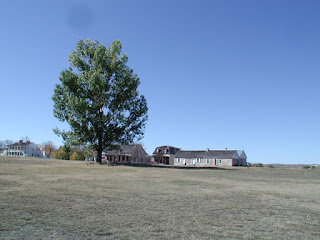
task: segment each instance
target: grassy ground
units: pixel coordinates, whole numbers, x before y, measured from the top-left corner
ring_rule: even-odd
[[[0,158],[0,239],[212,239],[216,238],[249,239],[320,239],[320,169],[234,168],[228,170],[206,169],[179,169],[148,167],[116,166],[110,167],[82,162],[53,160],[4,158]]]

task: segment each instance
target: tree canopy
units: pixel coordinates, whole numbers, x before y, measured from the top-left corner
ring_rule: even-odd
[[[101,162],[102,150],[112,150],[117,144],[126,144],[142,138],[144,132],[148,109],[145,97],[138,92],[138,88],[140,81],[137,75],[127,66],[128,58],[125,54],[121,53],[122,46],[119,40],[113,41],[111,45],[105,47],[97,41],[90,41],[89,39],[85,41],[80,40],[69,56],[70,68],[62,71],[60,75],[61,84],[56,84],[52,98],[54,102],[54,116],[63,122],[67,122],[70,127],[70,131],[64,131],[57,129],[54,130],[56,134],[61,135],[65,141],[74,141],[81,144],[90,144],[93,149],[97,151],[97,162]]]

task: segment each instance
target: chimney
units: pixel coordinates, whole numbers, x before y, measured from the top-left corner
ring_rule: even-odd
[[[23,140],[19,140],[19,143],[22,144],[23,144]]]
[[[227,147],[224,149],[227,150]]]
[[[209,152],[209,148],[206,148],[206,152]]]

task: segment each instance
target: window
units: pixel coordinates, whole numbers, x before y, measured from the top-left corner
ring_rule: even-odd
[[[221,158],[219,162],[222,163],[222,162]]]
[[[202,161],[200,160],[202,159],[198,158],[195,160],[199,163]]]
[[[177,158],[177,162],[180,163],[181,162],[181,158]]]
[[[210,162],[210,159],[208,157],[207,159],[207,164],[211,163]]]

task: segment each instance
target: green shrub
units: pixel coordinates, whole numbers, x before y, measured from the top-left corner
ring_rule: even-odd
[[[70,155],[70,160],[85,160],[85,159],[84,155],[80,153],[79,155],[77,152],[75,152]]]
[[[273,165],[269,165],[269,168],[274,168],[274,166]]]
[[[305,169],[309,169],[311,167],[307,165],[306,165],[302,167]]]
[[[60,148],[52,153],[52,158],[65,160],[69,160],[69,157],[67,153],[60,147]]]
[[[315,166],[312,166],[309,168],[314,169],[315,169]]]
[[[253,166],[251,167],[263,167],[265,166],[261,163],[256,163],[251,165]]]

